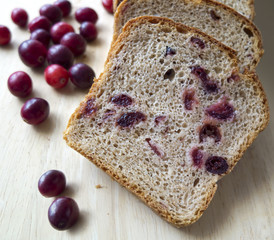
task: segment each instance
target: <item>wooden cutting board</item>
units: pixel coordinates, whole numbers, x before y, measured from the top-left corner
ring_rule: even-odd
[[[43,71],[30,69],[23,65],[18,56],[17,49],[21,42],[29,38],[29,33],[25,30],[20,29],[11,22],[10,15],[12,9],[16,7],[24,7],[28,12],[31,19],[38,15],[38,11],[41,5],[50,2],[45,0],[36,1],[32,0],[10,0],[1,2],[0,15],[0,23],[8,26],[13,34],[12,42],[9,46],[0,48],[0,117],[1,121],[0,134],[0,239],[7,240],[21,239],[26,240],[60,239],[124,240],[144,239],[155,240],[166,239],[170,240],[189,239],[230,239],[274,239],[274,209],[273,205],[274,193],[274,124],[272,111],[270,125],[257,139],[249,149],[231,174],[220,181],[218,190],[211,204],[200,220],[191,226],[183,229],[178,229],[165,222],[142,203],[134,196],[121,187],[103,172],[66,145],[62,135],[70,115],[78,105],[88,90],[82,91],[69,84],[65,89],[56,90],[47,85],[43,76]],[[72,230],[61,232],[57,231],[50,226],[47,217],[47,210],[54,198],[43,198],[37,190],[37,183],[40,176],[49,169],[58,169],[64,172],[67,178],[68,187],[63,195],[69,196],[75,199],[80,207],[81,215],[79,223]],[[10,94],[7,87],[7,80],[10,74],[19,70],[26,71],[33,79],[34,90],[32,96],[45,98],[49,102],[51,111],[49,119],[41,125],[34,127],[23,122],[20,116],[20,110],[25,100],[19,99]],[[262,32],[264,41],[265,54],[258,68],[258,73],[268,96],[271,110],[274,106],[274,83],[273,79],[274,33],[273,29],[274,15],[274,2],[270,0],[256,1],[256,23]],[[112,37],[113,16],[107,13],[101,4],[101,0],[73,0],[73,12],[80,7],[88,6],[93,8],[98,12],[99,18],[97,25],[99,33],[98,38],[95,42],[89,44],[85,55],[77,59],[77,62],[84,62],[92,66],[98,76],[102,70]],[[67,19],[78,31],[79,25],[72,16]],[[99,183],[103,187],[99,189],[95,188]]]

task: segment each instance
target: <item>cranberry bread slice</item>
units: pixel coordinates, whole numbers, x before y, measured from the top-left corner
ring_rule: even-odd
[[[210,202],[217,188],[216,182],[225,174],[229,173],[259,132],[263,130],[268,121],[268,106],[261,84],[254,76],[238,75],[237,62],[232,50],[197,30],[164,18],[150,17],[141,17],[129,21],[116,42],[110,50],[104,71],[94,83],[88,94],[70,118],[64,137],[68,145],[80,153],[137,196],[146,204],[167,221],[179,227],[191,224],[200,217]]]
[[[254,0],[217,0],[216,1],[224,4],[232,8],[244,16],[253,21],[255,13],[254,6]],[[123,0],[114,0],[113,3],[113,5],[114,13],[119,5]]]
[[[119,6],[115,14],[114,25],[114,30],[113,41],[115,41],[121,32],[124,25],[128,20],[136,17],[145,15],[166,17],[189,26],[197,28],[237,51],[240,65],[241,72],[254,70],[263,54],[262,41],[260,33],[254,24],[249,20],[232,9],[220,3],[209,0],[199,0],[195,1],[185,0],[172,0],[168,1],[156,0],[124,0]]]

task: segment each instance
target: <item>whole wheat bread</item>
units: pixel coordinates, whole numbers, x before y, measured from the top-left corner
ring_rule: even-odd
[[[185,0],[172,0],[168,1],[156,0],[124,0],[119,6],[115,14],[113,42],[115,41],[121,32],[124,25],[127,21],[133,18],[144,15],[166,17],[189,26],[197,28],[237,51],[240,64],[240,68],[241,72],[254,70],[263,54],[262,41],[260,33],[254,24],[249,20],[232,9],[220,3],[209,0],[199,0],[195,1]]]
[[[224,4],[234,9],[241,14],[251,20],[255,19],[254,18],[255,13],[254,6],[254,0],[218,0],[217,2],[223,3]],[[114,0],[113,3],[113,5],[114,13],[119,5],[123,0]]]
[[[129,21],[110,51],[102,74],[95,81],[88,94],[70,118],[64,137],[68,145],[80,153],[137,196],[146,204],[167,221],[179,227],[193,223],[200,217],[210,202],[217,188],[216,182],[223,176],[229,173],[258,134],[267,124],[269,118],[268,105],[262,86],[255,75],[242,75],[238,73],[237,60],[232,50],[196,29],[191,28],[164,18],[150,17],[141,17]]]

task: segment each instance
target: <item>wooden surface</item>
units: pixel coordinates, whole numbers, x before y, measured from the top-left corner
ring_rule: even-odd
[[[29,33],[25,30],[21,30],[10,21],[10,12],[15,7],[24,7],[28,12],[31,19],[38,15],[38,9],[46,0],[37,1],[33,0],[10,0],[1,2],[0,15],[0,24],[8,25],[13,35],[11,46],[0,48],[0,112],[1,116],[0,139],[0,239],[4,240],[83,239],[102,240],[167,239],[177,240],[182,239],[274,239],[274,163],[274,133],[273,110],[271,114],[271,120],[269,126],[257,139],[249,149],[231,174],[220,181],[218,190],[208,209],[200,220],[192,226],[182,229],[177,229],[165,222],[135,197],[109,178],[108,176],[66,145],[62,135],[70,115],[87,92],[76,89],[71,84],[64,89],[59,91],[53,89],[46,84],[42,71],[29,69],[20,62],[17,52],[17,48],[22,41],[29,38]],[[81,218],[78,224],[70,231],[58,232],[51,227],[47,218],[47,210],[53,199],[43,198],[38,191],[37,184],[40,175],[50,169],[58,169],[63,171],[67,178],[68,187],[64,195],[72,197],[77,201],[81,211]],[[20,116],[20,109],[25,100],[19,99],[10,94],[7,88],[7,77],[16,70],[22,70],[28,72],[33,79],[34,91],[32,96],[45,98],[49,102],[51,109],[50,117],[41,125],[34,127],[23,122]],[[268,96],[271,110],[274,106],[274,33],[273,29],[274,15],[274,0],[256,0],[256,23],[263,34],[265,54],[258,68],[258,73]],[[99,15],[98,27],[99,36],[97,41],[88,45],[86,56],[76,60],[86,62],[92,66],[98,76],[102,70],[112,36],[113,17],[104,10],[101,4],[101,0],[73,0],[73,13],[78,7],[89,6],[95,9]],[[79,26],[72,17],[68,20],[77,30]],[[94,188],[98,184],[103,185],[101,189]]]

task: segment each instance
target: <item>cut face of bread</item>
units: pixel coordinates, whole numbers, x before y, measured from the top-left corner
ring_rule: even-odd
[[[153,16],[166,17],[189,26],[197,28],[221,42],[237,51],[237,56],[239,60],[240,68],[241,72],[247,71],[253,71],[257,65],[263,53],[262,42],[261,37],[259,32],[253,23],[232,9],[227,7],[224,5],[213,1],[207,0],[192,1],[186,0],[172,0],[168,1],[156,0],[124,0],[119,6],[115,14],[114,27],[114,32],[113,41],[115,41],[121,32],[124,25],[127,21],[133,18],[146,15]]]
[[[253,20],[254,16],[254,1],[252,0],[220,0],[216,1],[224,4],[234,9],[241,14],[251,20]],[[113,3],[113,7],[115,13],[116,10],[119,5],[123,0],[114,0]]]
[[[263,130],[268,121],[268,105],[260,83],[255,77],[238,74],[237,61],[233,53],[230,49],[208,36],[196,30],[163,18],[149,17],[141,17],[129,21],[110,51],[104,71],[95,82],[90,91],[71,117],[64,135],[67,144],[98,166],[123,186],[132,192],[167,221],[179,227],[194,223],[207,207],[217,188],[216,182],[225,174],[229,173],[259,132]]]

